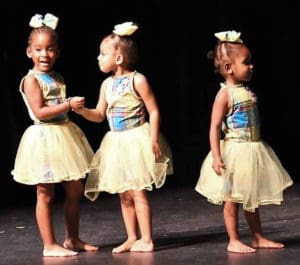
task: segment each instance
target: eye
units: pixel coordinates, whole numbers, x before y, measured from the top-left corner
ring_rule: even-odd
[[[58,50],[54,47],[51,47],[47,49],[49,52],[56,52]]]
[[[245,59],[243,62],[243,64],[248,65],[252,64],[251,63],[251,59],[249,58]]]

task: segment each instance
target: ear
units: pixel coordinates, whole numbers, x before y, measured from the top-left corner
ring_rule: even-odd
[[[230,73],[228,74],[232,74],[232,70],[231,65],[229,62],[225,62],[227,63],[224,63],[224,68],[225,72]]]
[[[119,54],[116,58],[116,59],[115,61],[117,65],[119,65],[123,63],[124,59],[123,55]]]
[[[27,46],[26,53],[27,57],[30,58],[32,57],[30,48],[28,47]]]

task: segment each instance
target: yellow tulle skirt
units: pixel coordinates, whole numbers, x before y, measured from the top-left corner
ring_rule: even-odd
[[[91,161],[94,153],[83,132],[75,123],[70,121],[60,124],[42,124],[29,126],[25,131],[20,141],[16,156],[14,168],[11,172],[15,181],[25,184],[32,185],[40,183],[58,183],[64,181],[78,180],[85,177],[89,170],[89,164]]]
[[[171,149],[163,135],[160,135],[159,142],[162,153],[160,160],[156,162],[152,150],[149,123],[147,122],[142,125],[133,129],[119,132],[110,131],[106,133],[91,163],[91,170],[87,178],[85,188],[85,196],[91,200],[95,200],[98,196],[100,192],[107,192],[112,194],[117,193],[121,193],[130,190],[152,190],[154,185],[158,189],[165,183],[166,175],[173,174],[173,165]]]
[[[202,164],[200,172],[200,176],[196,185],[195,190],[207,198],[210,203],[217,204],[221,204],[225,201],[237,202],[242,204],[244,210],[252,212],[261,205],[273,204],[278,205],[283,201],[283,190],[294,183],[288,173],[284,168],[272,148],[265,141],[251,142],[242,142],[226,141],[222,140],[220,145],[223,161],[225,162],[226,168],[221,176],[217,175],[212,168],[212,154],[210,151]]]

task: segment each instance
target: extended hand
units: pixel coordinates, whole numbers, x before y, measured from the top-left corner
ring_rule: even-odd
[[[84,97],[74,96],[76,97],[72,97],[70,100],[70,105],[73,111],[77,110],[75,109],[83,108],[85,105],[85,99]]]

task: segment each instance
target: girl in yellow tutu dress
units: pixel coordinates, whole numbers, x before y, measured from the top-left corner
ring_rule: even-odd
[[[214,51],[210,52],[209,57],[213,59],[216,70],[225,80],[217,94],[212,109],[210,131],[209,135],[211,150],[203,162],[199,179],[195,187],[196,191],[206,197],[211,203],[218,204],[225,202],[223,211],[225,224],[229,238],[227,250],[231,252],[242,253],[252,253],[257,248],[284,248],[283,244],[266,239],[262,233],[258,206],[272,204],[279,205],[283,200],[283,190],[294,183],[270,146],[260,138],[260,126],[259,113],[257,107],[257,99],[253,91],[246,84],[251,80],[253,72],[253,65],[251,61],[251,53],[241,39],[239,33],[232,31],[215,33],[218,41]],[[245,216],[251,230],[251,242],[249,246],[240,241],[238,230],[238,208],[242,203]],[[221,132],[225,134],[221,141]]]
[[[28,127],[23,135],[19,145],[12,174],[15,181],[26,185],[36,185],[37,200],[36,205],[36,217],[38,226],[43,243],[43,256],[76,256],[78,252],[73,250],[97,251],[98,247],[87,244],[79,239],[79,224],[80,200],[83,196],[84,187],[82,182],[89,170],[89,164],[93,155],[93,151],[81,129],[68,118],[68,110],[84,106],[84,98],[80,97],[66,98],[66,87],[62,76],[51,69],[60,54],[58,38],[58,34],[55,30],[59,19],[51,14],[41,15],[37,14],[30,20],[30,26],[33,28],[28,39],[27,55],[33,62],[34,66],[20,82],[20,91],[34,124]],[[62,246],[56,241],[51,213],[51,205],[54,199],[55,183],[62,183],[64,187],[66,196],[64,209],[66,236]]]
[[[85,189],[85,196],[91,200],[95,200],[101,192],[118,193],[120,197],[122,214],[128,239],[122,244],[111,251],[115,254],[129,251],[142,252],[151,252],[154,248],[152,237],[151,209],[147,196],[147,190],[152,190],[154,184],[157,189],[164,184],[167,174],[172,174],[173,170],[171,152],[167,143],[160,131],[160,114],[155,96],[145,76],[135,70],[137,57],[137,47],[132,35],[139,27],[130,21],[116,26],[112,34],[105,37],[100,44],[100,53],[98,57],[100,70],[105,73],[113,73],[101,84],[99,99],[95,109],[82,108],[75,111],[90,121],[101,122],[107,117],[110,129],[104,137],[91,163],[91,170],[87,178]],[[149,115],[149,121],[145,118]]]

